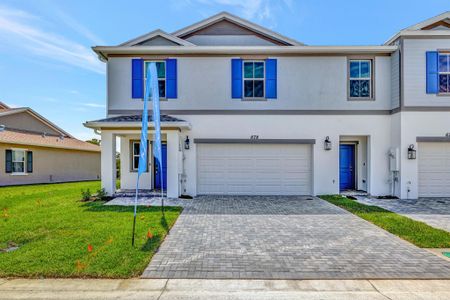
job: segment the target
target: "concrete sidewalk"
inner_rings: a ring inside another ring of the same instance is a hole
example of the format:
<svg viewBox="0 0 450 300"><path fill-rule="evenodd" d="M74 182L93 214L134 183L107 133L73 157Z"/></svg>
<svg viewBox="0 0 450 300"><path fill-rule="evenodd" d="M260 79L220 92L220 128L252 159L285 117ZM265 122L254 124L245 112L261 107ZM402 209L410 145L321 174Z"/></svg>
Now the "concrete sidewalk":
<svg viewBox="0 0 450 300"><path fill-rule="evenodd" d="M450 299L450 280L208 280L186 279L128 279L124 280L58 279L29 280L25 279L0 279L0 299L139 299L154 300L175 299L194 299L198 300L209 299L219 300L224 299L230 300L239 299L256 299L260 300L273 299L281 300L286 299L350 299L354 300L363 299L406 299L410 300L419 299Z"/></svg>

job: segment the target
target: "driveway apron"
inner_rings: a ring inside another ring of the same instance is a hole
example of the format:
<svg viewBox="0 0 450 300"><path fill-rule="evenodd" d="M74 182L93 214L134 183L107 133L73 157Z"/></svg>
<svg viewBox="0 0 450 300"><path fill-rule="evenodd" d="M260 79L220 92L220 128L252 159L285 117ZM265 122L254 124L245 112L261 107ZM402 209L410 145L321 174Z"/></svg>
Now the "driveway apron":
<svg viewBox="0 0 450 300"><path fill-rule="evenodd" d="M450 263L395 236L325 201L315 197L291 196L203 196L184 202L185 209L141 277L148 278L271 279L414 279L450 278Z"/></svg>

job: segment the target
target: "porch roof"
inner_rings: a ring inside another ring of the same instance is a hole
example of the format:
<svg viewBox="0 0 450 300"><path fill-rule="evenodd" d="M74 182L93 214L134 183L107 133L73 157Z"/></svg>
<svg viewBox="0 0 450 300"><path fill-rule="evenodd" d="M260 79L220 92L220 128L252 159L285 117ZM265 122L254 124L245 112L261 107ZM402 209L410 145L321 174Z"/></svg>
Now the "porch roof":
<svg viewBox="0 0 450 300"><path fill-rule="evenodd" d="M109 128L132 128L141 127L142 121L142 115L121 115L92 121L88 121L83 124L86 127L94 129ZM190 123L184 120L179 119L175 117L167 115L161 115L161 127L182 128L189 129L191 128ZM149 128L154 126L153 118L152 113L148 115Z"/></svg>

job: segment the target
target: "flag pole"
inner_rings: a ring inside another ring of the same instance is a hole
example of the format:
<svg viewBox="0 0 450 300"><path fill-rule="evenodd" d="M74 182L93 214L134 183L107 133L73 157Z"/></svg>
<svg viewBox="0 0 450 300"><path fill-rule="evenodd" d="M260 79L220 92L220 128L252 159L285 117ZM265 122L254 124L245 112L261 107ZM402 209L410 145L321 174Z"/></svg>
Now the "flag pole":
<svg viewBox="0 0 450 300"><path fill-rule="evenodd" d="M135 201L134 210L133 228L132 231L132 246L134 246L135 238L135 227L136 223L137 209L138 196L139 182L139 175L138 177L136 187Z"/></svg>

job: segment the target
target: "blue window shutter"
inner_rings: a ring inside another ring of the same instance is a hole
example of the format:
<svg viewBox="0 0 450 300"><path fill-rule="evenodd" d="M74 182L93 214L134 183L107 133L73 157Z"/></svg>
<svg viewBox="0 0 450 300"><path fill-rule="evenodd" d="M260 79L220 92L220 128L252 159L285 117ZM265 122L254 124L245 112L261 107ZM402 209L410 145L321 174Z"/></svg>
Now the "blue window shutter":
<svg viewBox="0 0 450 300"><path fill-rule="evenodd" d="M269 99L276 99L277 97L277 60L275 59L266 59L266 98Z"/></svg>
<svg viewBox="0 0 450 300"><path fill-rule="evenodd" d="M12 150L6 150L5 153L5 172L8 173L12 173Z"/></svg>
<svg viewBox="0 0 450 300"><path fill-rule="evenodd" d="M143 98L144 78L144 74L143 69L144 65L143 63L143 59L132 59L132 98L134 99L139 98Z"/></svg>
<svg viewBox="0 0 450 300"><path fill-rule="evenodd" d="M438 76L438 52L436 51L427 51L426 54L426 93L429 94L437 94L439 89L438 87L439 83Z"/></svg>
<svg viewBox="0 0 450 300"><path fill-rule="evenodd" d="M177 98L177 60L175 59L166 59L166 98Z"/></svg>
<svg viewBox="0 0 450 300"><path fill-rule="evenodd" d="M232 79L232 98L235 99L241 99L242 97L242 84L243 86L242 77L242 59L232 59Z"/></svg>
<svg viewBox="0 0 450 300"><path fill-rule="evenodd" d="M26 154L27 160L26 167L27 173L32 173L33 171L33 152L31 151L27 151Z"/></svg>

